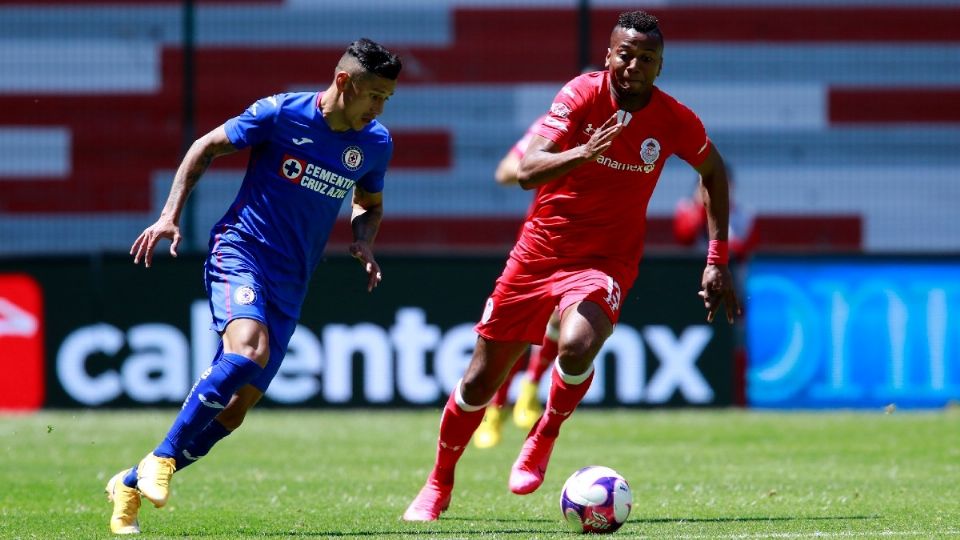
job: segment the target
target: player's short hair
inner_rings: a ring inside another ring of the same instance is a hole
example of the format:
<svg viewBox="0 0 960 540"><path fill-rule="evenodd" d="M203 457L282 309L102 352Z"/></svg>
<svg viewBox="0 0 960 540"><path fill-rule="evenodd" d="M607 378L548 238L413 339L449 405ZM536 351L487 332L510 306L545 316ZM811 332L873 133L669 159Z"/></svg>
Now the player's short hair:
<svg viewBox="0 0 960 540"><path fill-rule="evenodd" d="M641 10L626 12L620 14L617 21L617 26L626 29L632 29L645 34L655 34L660 37L661 43L664 39L660 29L657 17Z"/></svg>
<svg viewBox="0 0 960 540"><path fill-rule="evenodd" d="M402 63L399 56L391 52L378 43L366 38L362 38L350 44L344 56L354 58L365 71L390 80L396 80L402 68Z"/></svg>

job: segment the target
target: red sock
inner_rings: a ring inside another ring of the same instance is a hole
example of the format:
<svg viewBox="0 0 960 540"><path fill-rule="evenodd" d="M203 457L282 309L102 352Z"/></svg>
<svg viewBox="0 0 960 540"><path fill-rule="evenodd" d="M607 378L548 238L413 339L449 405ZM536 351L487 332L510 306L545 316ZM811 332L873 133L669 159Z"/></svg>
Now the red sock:
<svg viewBox="0 0 960 540"><path fill-rule="evenodd" d="M456 404L456 388L448 398L442 415L439 434L436 460L432 476L442 484L452 484L454 477L454 469L474 432L482 421L485 408L482 407L475 411L465 411Z"/></svg>
<svg viewBox="0 0 960 540"><path fill-rule="evenodd" d="M594 371L581 383L574 385L564 382L555 368L552 372L552 382L545 411L537 428L543 436L556 437L562 424L574 411L587 392L594 377Z"/></svg>
<svg viewBox="0 0 960 540"><path fill-rule="evenodd" d="M529 351L523 354L514 364L503 383L497 391L489 404L499 407L503 407L506 402L509 389L514 376L524 364L524 357L529 357Z"/></svg>
<svg viewBox="0 0 960 540"><path fill-rule="evenodd" d="M530 359L526 373L528 380L535 382L539 382L546 370L552 365L558 354L558 342L545 336L542 345L535 354L531 354Z"/></svg>

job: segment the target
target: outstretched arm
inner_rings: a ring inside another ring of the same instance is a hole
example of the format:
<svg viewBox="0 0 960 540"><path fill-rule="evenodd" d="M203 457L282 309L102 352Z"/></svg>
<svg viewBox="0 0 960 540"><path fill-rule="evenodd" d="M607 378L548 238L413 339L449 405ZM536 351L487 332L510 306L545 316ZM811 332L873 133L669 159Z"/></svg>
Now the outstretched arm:
<svg viewBox="0 0 960 540"><path fill-rule="evenodd" d="M380 268L375 259L372 250L372 246L380 226L383 213L382 192L374 193L366 191L356 184L353 192L351 226L353 233L353 241L349 247L351 255L359 260L368 276L367 291L372 291L380 282L382 277Z"/></svg>
<svg viewBox="0 0 960 540"><path fill-rule="evenodd" d="M617 121L617 116L613 115L601 127L596 130L585 144L560 152L555 142L540 136L533 137L520 163L517 173L518 182L523 189L531 189L548 182L572 170L581 164L594 160L610 147L614 138L623 130L623 125Z"/></svg>
<svg viewBox="0 0 960 540"><path fill-rule="evenodd" d="M213 159L236 151L227 136L224 127L221 125L195 141L187 151L175 175L168 198L159 218L139 235L130 249L134 264L139 264L142 257L147 268L151 266L154 251L160 239L165 238L171 240L170 252L172 256L177 257L177 249L182 239L180 231L180 220L187 198Z"/></svg>
<svg viewBox="0 0 960 540"><path fill-rule="evenodd" d="M727 243L729 220L729 189L726 169L722 157L712 144L707 159L696 169L700 174L700 190L706 212L710 246L708 256L708 263L703 273L700 295L708 312L707 319L711 323L722 302L725 306L727 319L732 324L736 315L741 315L741 308L735 290L733 279L728 266Z"/></svg>
<svg viewBox="0 0 960 540"><path fill-rule="evenodd" d="M518 184L517 172L520 160L519 154L512 149L500 160L495 171L495 179L498 184L503 185L514 185Z"/></svg>

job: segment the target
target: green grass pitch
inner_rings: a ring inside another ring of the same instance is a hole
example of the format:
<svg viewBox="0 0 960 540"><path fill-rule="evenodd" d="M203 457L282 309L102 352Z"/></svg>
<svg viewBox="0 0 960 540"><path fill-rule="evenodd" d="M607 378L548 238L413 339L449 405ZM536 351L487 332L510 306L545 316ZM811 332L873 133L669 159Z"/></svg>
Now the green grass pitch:
<svg viewBox="0 0 960 540"><path fill-rule="evenodd" d="M438 411L400 412L254 410L241 430L224 440L209 456L175 476L170 504L160 511L145 503L140 519L145 538L208 539L261 538L472 538L541 539L574 537L562 524L558 501L561 484L575 470L590 463L609 466L624 474L633 488L634 506L629 520L614 538L689 539L894 538L960 538L960 412L781 413L734 410L704 411L581 410L565 424L543 488L525 498L509 494L506 477L524 436L518 428L506 424L502 445L488 451L469 448L460 464L452 506L438 523L408 524L398 519L421 485L432 462L439 418ZM102 492L106 480L121 467L132 465L157 443L176 411L144 412L69 411L0 417L0 538L107 538L110 509Z"/></svg>

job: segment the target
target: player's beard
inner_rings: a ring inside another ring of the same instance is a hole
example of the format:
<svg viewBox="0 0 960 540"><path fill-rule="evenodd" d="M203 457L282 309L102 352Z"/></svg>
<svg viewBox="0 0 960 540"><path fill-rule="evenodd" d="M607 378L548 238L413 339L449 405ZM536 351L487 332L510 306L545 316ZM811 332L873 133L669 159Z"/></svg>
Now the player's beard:
<svg viewBox="0 0 960 540"><path fill-rule="evenodd" d="M615 77L613 80L613 85L616 90L618 95L625 97L639 97L649 93L649 88L645 81L632 81L619 77Z"/></svg>

